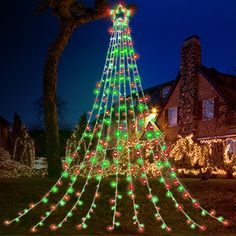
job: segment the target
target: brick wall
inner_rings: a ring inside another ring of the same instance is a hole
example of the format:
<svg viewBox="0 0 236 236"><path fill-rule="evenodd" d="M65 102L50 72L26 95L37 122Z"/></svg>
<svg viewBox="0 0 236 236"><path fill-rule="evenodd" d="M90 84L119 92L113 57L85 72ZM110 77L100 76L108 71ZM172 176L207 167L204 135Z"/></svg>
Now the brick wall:
<svg viewBox="0 0 236 236"><path fill-rule="evenodd" d="M197 82L199 75L199 68L201 64L201 47L198 36L193 36L193 37L186 39L182 48L181 55L180 81L179 98L179 114L178 133L181 135L187 135L192 133L195 135L197 134L198 106L198 101L197 97L198 93L198 87Z"/></svg>
<svg viewBox="0 0 236 236"><path fill-rule="evenodd" d="M214 113L215 118L211 120L207 120L199 119L198 122L198 131L197 133L199 138L203 137L216 136L223 136L227 134L228 131L228 133L232 133L233 129L236 130L236 127L231 127L229 123L227 121L229 112L229 108L225 103L225 102L217 93L214 89L205 78L201 75L200 75L198 79L198 99L200 103L204 100L210 99L214 99L215 105L214 103L215 109L218 111ZM216 103L217 100L217 105Z"/></svg>
<svg viewBox="0 0 236 236"><path fill-rule="evenodd" d="M175 141L178 135L185 136L190 134L194 134L194 138L198 138L218 136L223 136L229 134L236 133L236 123L235 119L236 115L236 110L234 113L232 110L219 95L212 84L208 80L200 71L201 59L201 46L198 37L194 36L184 41L181 53L181 64L179 81L160 114L157 122L159 126L164 132L168 141ZM210 120L206 120L202 119L202 101L208 99L213 99L214 103L214 119ZM168 109L172 107L178 107L178 125L172 127L168 127L167 120Z"/></svg>

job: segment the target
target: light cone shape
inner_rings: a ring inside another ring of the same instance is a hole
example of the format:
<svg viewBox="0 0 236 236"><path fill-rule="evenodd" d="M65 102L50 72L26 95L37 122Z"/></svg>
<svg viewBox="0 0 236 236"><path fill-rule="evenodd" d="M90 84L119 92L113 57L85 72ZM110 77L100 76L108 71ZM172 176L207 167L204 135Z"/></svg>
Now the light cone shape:
<svg viewBox="0 0 236 236"><path fill-rule="evenodd" d="M170 227L161 214L159 203L159 198L153 191L149 183L149 178L158 178L158 183L165 186L167 198L171 199L175 208L186 217L186 221L193 229L197 227L205 231L205 226L199 224L191 218L174 196L174 188L199 211L197 214L207 215L227 225L223 217L217 217L211 212L204 210L185 188L178 178L176 173L169 160L170 149L165 143L163 133L157 128L155 115L148 106L149 98L144 95L137 65L138 55L134 49L129 26L129 18L131 11L121 4L111 10L113 25L109 30L111 37L103 73L101 79L94 90L95 99L86 128L76 148L70 151L63 166L64 170L62 175L52 188L43 196L41 200L23 211L21 215L10 221L4 222L8 224L19 221L26 214L41 204L50 204L50 195L56 195L65 178L71 180L63 196L59 198L56 204L52 205L36 225L31 228L35 233L53 213L59 207L65 207L75 195L77 199L70 205L61 221L50 226L51 230L55 230L61 227L76 210L78 206L83 208L83 195L92 178L96 179L97 183L92 201L87 212L77 225L77 229L86 229L88 220L96 207L96 200L100 193L101 183L106 176L110 176L111 180L110 184L114 191L111 202L112 219L106 230L110 231L121 225L117 219L120 213L117 208L117 202L122 200L122 195L119 191L119 179L125 176L127 183L127 194L132 202L133 220L139 232L143 232L145 227L139 218L138 210L139 206L136 201L134 178L138 178L147 189L148 200L152 202L154 219L158 220L162 229L170 232ZM85 182L78 193L73 188L81 177L85 177Z"/></svg>

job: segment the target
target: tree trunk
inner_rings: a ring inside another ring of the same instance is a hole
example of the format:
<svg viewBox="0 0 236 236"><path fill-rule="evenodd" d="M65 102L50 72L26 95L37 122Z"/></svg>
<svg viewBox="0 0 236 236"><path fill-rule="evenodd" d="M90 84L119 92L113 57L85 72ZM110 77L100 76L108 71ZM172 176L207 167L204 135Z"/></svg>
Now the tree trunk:
<svg viewBox="0 0 236 236"><path fill-rule="evenodd" d="M48 162L48 177L55 177L59 176L62 168L61 164L60 149L59 129L58 124L56 90L57 86L57 82L58 64L60 57L64 50L76 26L70 22L61 23L59 34L56 40L50 45L46 59L45 64L44 70L43 85L44 109L44 123L46 142L46 154Z"/></svg>

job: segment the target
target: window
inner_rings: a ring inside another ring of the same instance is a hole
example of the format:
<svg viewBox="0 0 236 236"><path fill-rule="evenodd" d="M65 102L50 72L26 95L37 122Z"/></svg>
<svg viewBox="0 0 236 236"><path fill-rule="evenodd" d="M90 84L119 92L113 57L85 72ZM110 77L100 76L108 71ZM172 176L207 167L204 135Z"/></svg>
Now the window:
<svg viewBox="0 0 236 236"><path fill-rule="evenodd" d="M232 155L235 155L236 153L236 140L230 139L229 139L227 143L228 145L228 153Z"/></svg>
<svg viewBox="0 0 236 236"><path fill-rule="evenodd" d="M136 99L133 99L133 104L135 107L137 103ZM132 102L131 103L132 105Z"/></svg>
<svg viewBox="0 0 236 236"><path fill-rule="evenodd" d="M168 126L171 127L178 125L177 124L177 107L171 107L173 108L169 108L168 111Z"/></svg>
<svg viewBox="0 0 236 236"><path fill-rule="evenodd" d="M166 98L168 95L170 90L170 86L166 86L168 87L164 87L161 92L161 94L162 98Z"/></svg>
<svg viewBox="0 0 236 236"><path fill-rule="evenodd" d="M202 105L202 120L205 121L214 119L214 99L206 99L208 100L203 100Z"/></svg>
<svg viewBox="0 0 236 236"><path fill-rule="evenodd" d="M145 119L136 118L136 122L137 132L142 132L144 128L145 123L144 120Z"/></svg>
<svg viewBox="0 0 236 236"><path fill-rule="evenodd" d="M126 120L121 120L121 122L120 123L123 128L124 131L127 131L127 124Z"/></svg>

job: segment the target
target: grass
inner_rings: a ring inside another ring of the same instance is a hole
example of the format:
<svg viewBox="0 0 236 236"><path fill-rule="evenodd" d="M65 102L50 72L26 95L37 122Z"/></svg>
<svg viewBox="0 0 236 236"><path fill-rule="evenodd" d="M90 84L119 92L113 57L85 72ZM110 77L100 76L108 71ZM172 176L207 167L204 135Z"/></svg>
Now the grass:
<svg viewBox="0 0 236 236"><path fill-rule="evenodd" d="M230 225L226 227L207 216L204 217L200 216L200 211L191 207L190 201L184 201L181 196L178 200L183 204L186 211L199 223L207 225L207 232L201 232L197 229L193 230L185 223L186 220L182 214L176 210L171 200L165 197L165 193L164 189L157 180L151 180L150 182L153 192L157 194L160 200L161 213L166 220L167 224L172 227L171 235L195 236L199 235L216 236L223 236L236 235L236 180L217 179L213 179L206 181L201 181L198 179L182 179L184 185L201 204L207 210L216 209L219 216L222 215L230 221ZM36 235L54 235L58 236L75 235L137 235L137 229L133 223L132 218L133 214L131 200L123 193L123 198L118 204L118 209L122 214L120 218L121 226L111 233L106 232L105 227L111 223L112 213L108 202L110 198L114 196L114 189L110 188L110 179L104 179L100 190L101 196L96 203L97 207L94 214L88 222L88 229L81 231L76 230L75 225L79 223L82 217L86 214L95 191L96 182L92 181L88 187L83 199L85 203L84 206L75 211L73 217L59 230L55 232L51 232L47 227L52 223L58 223L63 217L67 211L70 204L60 209L54 213ZM37 202L40 198L50 187L56 181L47 179L33 178L20 178L16 179L0 179L0 221L2 222L6 219L10 219L15 217L18 210L22 210L31 202ZM137 202L140 206L140 219L145 225L145 235L169 235L166 232L160 229L160 223L155 221L153 208L151 203L146 199L147 187L143 186L137 181L136 185ZM35 209L29 214L22 218L19 223L8 226L0 225L0 235L14 235L21 236L30 235L29 229L39 220L39 216L43 214L48 209L46 204ZM119 186L120 193L126 192L126 181L121 179ZM55 203L62 191L53 196L51 202ZM80 180L76 187L79 190L84 181Z"/></svg>

